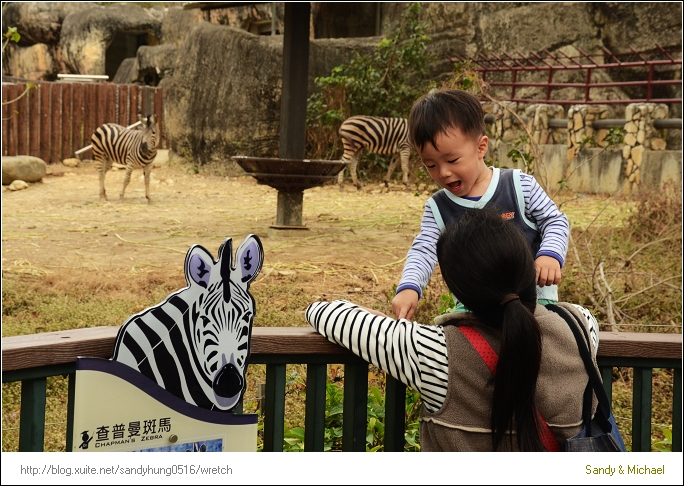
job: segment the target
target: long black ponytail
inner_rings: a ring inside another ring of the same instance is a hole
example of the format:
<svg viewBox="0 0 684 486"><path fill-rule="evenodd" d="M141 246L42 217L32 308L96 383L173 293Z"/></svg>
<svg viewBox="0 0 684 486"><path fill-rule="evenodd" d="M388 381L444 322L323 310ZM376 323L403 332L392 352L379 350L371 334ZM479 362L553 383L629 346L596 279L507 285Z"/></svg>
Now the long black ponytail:
<svg viewBox="0 0 684 486"><path fill-rule="evenodd" d="M512 223L504 220L497 213L487 210L468 210L460 220L447 226L437 243L437 255L442 275L451 292L484 324L500 332L501 342L493 392L491 422L493 450L497 450L506 432L515 431L519 450L524 451L544 451L537 429L537 415L534 399L541 358L541 334L539 325L533 315L536 304L536 274L533 255L521 231Z"/></svg>

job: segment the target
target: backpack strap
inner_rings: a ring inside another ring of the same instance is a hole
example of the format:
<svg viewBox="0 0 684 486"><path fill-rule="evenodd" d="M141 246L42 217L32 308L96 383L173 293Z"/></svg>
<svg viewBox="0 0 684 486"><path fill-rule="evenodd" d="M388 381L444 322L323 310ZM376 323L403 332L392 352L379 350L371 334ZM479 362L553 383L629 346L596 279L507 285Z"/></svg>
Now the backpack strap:
<svg viewBox="0 0 684 486"><path fill-rule="evenodd" d="M570 328L576 340L579 352L584 364L588 377L587 389L585 391L585 395L583 411L583 421L586 428L588 436L591 436L591 428L589 424L591 421L591 390L597 396L598 405L594 419L604 432L609 434L612 430L612 425L609 420L611 412L610 402L608 399L600 377L591 359L591 353L588 346L589 339L586 330L572 313L562 307L557 305L550 304L545 307L550 311L554 312L564 319Z"/></svg>
<svg viewBox="0 0 684 486"><path fill-rule="evenodd" d="M464 325L457 327L474 348L494 376L496 375L496 370L498 362L498 356L494 350L478 330L471 326ZM552 452L556 452L560 451L560 447L548 424L541 415L535 408L537 418L535 421L537 428L538 435L546 451Z"/></svg>

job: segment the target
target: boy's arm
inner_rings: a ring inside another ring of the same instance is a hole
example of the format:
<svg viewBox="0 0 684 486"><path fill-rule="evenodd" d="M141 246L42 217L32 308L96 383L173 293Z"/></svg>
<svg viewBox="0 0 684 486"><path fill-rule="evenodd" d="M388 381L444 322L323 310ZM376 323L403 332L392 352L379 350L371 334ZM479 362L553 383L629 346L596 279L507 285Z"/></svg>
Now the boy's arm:
<svg viewBox="0 0 684 486"><path fill-rule="evenodd" d="M399 318L411 319L417 307L417 303L431 276L437 263L436 245L440 235L440 231L430 207L426 203L421 223L421 228L419 233L414 239L411 247L408 251L400 282L397 288L397 294L393 301L393 312Z"/></svg>
<svg viewBox="0 0 684 486"><path fill-rule="evenodd" d="M521 183L525 204L525 216L537 225L542 237L540 248L535 258L544 256L554 258L562 268L568 250L569 230L569 225L567 217L556 205L531 175L521 173Z"/></svg>

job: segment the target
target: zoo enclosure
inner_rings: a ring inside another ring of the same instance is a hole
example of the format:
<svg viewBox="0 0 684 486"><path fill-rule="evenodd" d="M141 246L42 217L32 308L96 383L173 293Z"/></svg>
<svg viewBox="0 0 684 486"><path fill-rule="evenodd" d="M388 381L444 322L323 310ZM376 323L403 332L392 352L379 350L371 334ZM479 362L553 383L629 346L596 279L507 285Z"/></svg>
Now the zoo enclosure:
<svg viewBox="0 0 684 486"><path fill-rule="evenodd" d="M492 87L510 88L509 96L503 97L499 96L499 101L510 101L524 103L544 103L565 105L584 104L674 103L682 104L681 89L678 97L660 96L656 91L661 87L681 85L682 79L655 79L663 75L655 70L665 66L682 66L681 48L667 50L656 43L656 49L639 52L631 46L631 53L614 54L603 46L601 55L588 54L578 47L579 56L569 56L560 51L557 55L545 50L543 56L531 51L528 56L516 51L515 57L506 52L500 55L492 54L488 56L480 53L476 57L455 55L449 58L453 63L470 61L476 66L475 71ZM617 88L629 88L646 87L645 96L628 99L591 99L591 89L612 87ZM618 78L629 70L643 75L644 80L628 81L596 82L592 77L592 73L598 70L604 73L610 72ZM574 88L584 90L584 100L552 99L552 89ZM585 82L554 82L553 78L557 72L580 71L584 73ZM541 98L524 98L516 96L517 89L524 87L538 87L544 92ZM519 80L520 73L547 73L546 81ZM680 59L673 58L678 53ZM599 57L606 57L601 60L595 60Z"/></svg>
<svg viewBox="0 0 684 486"><path fill-rule="evenodd" d="M367 414L368 364L344 348L330 342L311 328L255 327L252 332L250 364L266 364L266 392L264 412L264 451L283 451L286 380L286 365L291 364L307 364L305 426L305 451L323 451L324 443L327 364L344 364L344 390L342 447L344 451L365 451ZM21 397L19 451L43 451L46 399L46 377L62 375L68 376L68 397L66 429L66 451L72 449L76 356L111 358L118 327L100 327L2 338L2 383L21 381ZM682 452L682 334L601 332L597 360L608 397L612 401L612 375L614 367L633 368L632 422L632 451L651 451L652 373L654 368L673 369L672 434L672 451ZM388 376L385 398L385 451L404 451L406 386ZM242 413L242 404L236 412Z"/></svg>
<svg viewBox="0 0 684 486"><path fill-rule="evenodd" d="M74 152L90 144L90 138L97 127L105 123L115 123L126 127L138 121L138 117L155 114L159 122L160 143L158 148L165 149L169 144L164 130L163 117L163 89L139 85L128 85L104 83L35 82L35 87L13 103L27 88L28 83L2 83L2 156L27 155L39 157L47 163L58 163L66 158L75 157Z"/></svg>

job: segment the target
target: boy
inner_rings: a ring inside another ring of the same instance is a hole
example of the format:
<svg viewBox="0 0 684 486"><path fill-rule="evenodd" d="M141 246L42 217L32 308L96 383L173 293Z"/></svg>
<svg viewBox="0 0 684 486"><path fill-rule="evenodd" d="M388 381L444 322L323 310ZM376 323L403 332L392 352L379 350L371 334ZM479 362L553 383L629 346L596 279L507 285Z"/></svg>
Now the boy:
<svg viewBox="0 0 684 486"><path fill-rule="evenodd" d="M409 116L409 136L430 176L442 188L426 202L420 230L408 252L401 280L392 303L392 311L399 318L411 319L416 310L419 299L437 263L436 243L446 224L462 215L466 208L496 208L504 219L508 219L522 229L532 250L537 271L537 299L542 304L558 302L557 285L561 278L561 269L567 252L569 228L567 217L560 211L532 176L515 169L500 169L487 166L484 161L488 146L482 107L474 96L460 90L444 90L424 95L414 103ZM455 311L467 310L458 302Z"/></svg>

